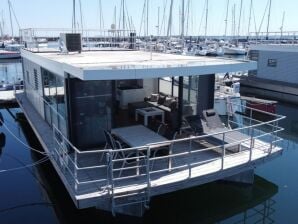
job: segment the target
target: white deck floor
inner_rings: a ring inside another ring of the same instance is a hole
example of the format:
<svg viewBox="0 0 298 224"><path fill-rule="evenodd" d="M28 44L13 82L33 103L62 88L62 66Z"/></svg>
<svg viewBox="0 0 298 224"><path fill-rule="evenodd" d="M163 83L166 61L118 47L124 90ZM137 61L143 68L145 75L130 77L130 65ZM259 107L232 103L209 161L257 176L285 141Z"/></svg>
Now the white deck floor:
<svg viewBox="0 0 298 224"><path fill-rule="evenodd" d="M250 151L246 149L250 147L250 140L242 144L244 150L238 153L227 153L222 170L222 157L218 150L201 152L191 155L185 155L178 159L173 159L173 168L191 162L202 162L202 164L200 164L175 170L171 172L166 171L161 173L151 175L151 184L150 195L152 196L174 191L228 177L253 168L262 163L281 154L283 149L274 146L269 156L268 150L271 145L256 139L251 157L251 161L249 163ZM106 187L106 182L98 183L92 183L79 186L75 191L75 183L69 172L58 162L51 158L51 160L56 170L78 208L83 208L97 206L99 201L103 201L108 200L110 196ZM53 152L54 145L52 129L50 127L35 110L23 94L20 94L16 96L28 120L44 148L46 152ZM114 193L117 194L131 192L148 188L146 176L141 176L135 178L123 181L115 182L115 186ZM77 174L78 181L87 181L93 179L107 179L107 168L97 169L90 171L80 170ZM100 160L100 155L80 155L78 158L78 166L89 166L97 164ZM158 168L168 168L168 159L156 161L153 166L152 171ZM178 143L173 147L173 152L186 151L188 146L182 143ZM210 162L203 162L211 159L215 159ZM140 173L145 172L142 168ZM199 143L198 145L193 147L200 147ZM124 176L129 174L122 173Z"/></svg>

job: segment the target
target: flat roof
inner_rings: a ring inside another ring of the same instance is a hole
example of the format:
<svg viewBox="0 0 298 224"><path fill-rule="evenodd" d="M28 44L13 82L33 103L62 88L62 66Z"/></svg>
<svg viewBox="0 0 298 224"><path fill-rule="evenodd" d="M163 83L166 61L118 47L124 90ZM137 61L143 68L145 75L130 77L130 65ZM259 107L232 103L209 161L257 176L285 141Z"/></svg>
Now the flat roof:
<svg viewBox="0 0 298 224"><path fill-rule="evenodd" d="M240 60L234 60L222 58L200 57L158 53L153 53L141 51L85 51L81 53L75 53L63 54L55 52L39 53L34 53L23 49L21 52L22 57L27 59L56 74L64 76L65 71L66 72L82 80L107 80L130 79L141 79L163 77L176 76L204 75L208 74L232 72L251 70L257 69L257 63L252 61Z"/></svg>
<svg viewBox="0 0 298 224"><path fill-rule="evenodd" d="M270 51L273 52L293 52L297 53L298 51L298 45L284 44L261 44L259 45L252 45L250 46L250 50Z"/></svg>

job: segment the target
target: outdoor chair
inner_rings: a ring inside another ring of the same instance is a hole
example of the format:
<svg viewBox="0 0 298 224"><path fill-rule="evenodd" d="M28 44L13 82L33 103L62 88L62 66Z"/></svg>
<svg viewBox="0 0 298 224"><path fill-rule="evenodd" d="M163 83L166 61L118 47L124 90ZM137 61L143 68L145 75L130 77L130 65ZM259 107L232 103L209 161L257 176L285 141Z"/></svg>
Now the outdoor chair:
<svg viewBox="0 0 298 224"><path fill-rule="evenodd" d="M151 157L153 158L158 157L162 157L167 156L172 154L173 146L175 144L169 144L171 145L164 146L158 147L160 148L155 148L153 152ZM159 128L157 133L160 134L165 134L167 132L166 128L167 128L165 124L161 124ZM178 134L178 133L176 130L174 133L173 131L171 137L169 137L169 132L167 138L171 140L175 140ZM151 166L150 170L153 170L154 165L155 161L154 159L151 164ZM170 169L169 170L170 172Z"/></svg>
<svg viewBox="0 0 298 224"><path fill-rule="evenodd" d="M205 140L212 144L219 145L226 144L230 144L226 149L233 152L237 152L241 151L241 144L240 142L248 139L250 137L238 131L234 131L228 132L233 129L227 128L222 122L218 114L212 109L208 110L203 110L201 115L194 115L186 117L185 119L187 122L194 135L204 135L213 134L212 136L208 136ZM225 132L224 141L223 143L223 134L215 134L218 133L222 133Z"/></svg>
<svg viewBox="0 0 298 224"><path fill-rule="evenodd" d="M224 134L219 134L209 137L209 140L214 142L218 144L223 144L223 138L224 140L224 144L228 144L229 145L225 148L228 150L232 152L240 152L242 147L241 142L246 141L244 140L249 140L249 136L240 132L241 131L231 131L232 129L227 128L222 122L218 114L213 110L204 110L203 113L203 118L205 122L203 126L204 126L204 133L208 134L212 134L224 132Z"/></svg>
<svg viewBox="0 0 298 224"><path fill-rule="evenodd" d="M127 154L124 153L126 152L121 151L121 152L116 154L115 157L115 158L124 159L122 162L121 169L119 172L119 173L118 177L121 177L123 170L123 168L127 165L136 164L138 160L130 158L132 157L136 157L137 155L142 158L142 157L145 158L145 154L142 152L138 152L136 155L136 152L131 152ZM121 143L119 141L115 141L116 149L123 149Z"/></svg>

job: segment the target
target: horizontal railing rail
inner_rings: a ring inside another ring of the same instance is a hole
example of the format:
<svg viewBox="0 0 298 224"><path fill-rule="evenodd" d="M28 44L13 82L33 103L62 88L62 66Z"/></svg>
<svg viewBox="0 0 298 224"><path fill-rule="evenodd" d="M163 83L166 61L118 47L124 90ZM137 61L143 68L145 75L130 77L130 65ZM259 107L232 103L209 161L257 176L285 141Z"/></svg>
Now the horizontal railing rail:
<svg viewBox="0 0 298 224"><path fill-rule="evenodd" d="M183 170L188 170L187 179L193 175L193 168L196 167L203 170L207 169L205 164L214 163L214 165L210 172L215 172L224 170L225 166L228 162L226 159L232 156L244 156L245 163L249 164L255 157L256 153L268 153L263 156L269 156L277 145L283 139L277 134L285 129L278 126L279 121L286 117L275 114L248 107L244 105L233 105L241 108L240 114L235 114L241 121L229 118L228 121L228 126L233 125L235 129L223 130L218 132L199 135L188 136L161 142L157 142L139 147L135 147L111 150L107 148L92 150L83 150L76 147L59 129L55 124L52 124L54 146L51 156L56 162L67 178L70 184L78 194L86 191L86 185L90 185L90 189L115 193L115 190L124 186L129 186L139 183L143 184L143 190L151 187L151 182L155 180L162 175L170 172L173 173ZM270 118L269 120L263 121L253 118L252 115L254 111L258 112ZM156 151L165 146L168 147L168 154L162 155L155 154ZM239 139L232 139L232 133L242 133L246 137ZM48 105L53 113L57 113L51 105L39 95L41 101ZM91 159L89 162L84 162L85 158ZM211 157L206 154L213 152ZM209 172L205 171L202 173L206 174Z"/></svg>

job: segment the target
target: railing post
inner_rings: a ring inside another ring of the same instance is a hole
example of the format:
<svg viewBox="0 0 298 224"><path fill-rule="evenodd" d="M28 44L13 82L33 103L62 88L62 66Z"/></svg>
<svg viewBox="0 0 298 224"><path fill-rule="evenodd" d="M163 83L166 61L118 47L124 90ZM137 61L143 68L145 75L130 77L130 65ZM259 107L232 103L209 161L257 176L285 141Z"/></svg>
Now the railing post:
<svg viewBox="0 0 298 224"><path fill-rule="evenodd" d="M249 126L253 125L252 124L252 108L250 108L250 121Z"/></svg>
<svg viewBox="0 0 298 224"><path fill-rule="evenodd" d="M191 178L191 166L190 161L192 160L190 160L192 148L192 139L190 139L189 150L188 158L189 156L188 163L188 167L189 173L188 178Z"/></svg>
<svg viewBox="0 0 298 224"><path fill-rule="evenodd" d="M249 163L252 159L252 150L254 146L254 128L251 128L251 137L250 142L251 140L250 145L250 150L249 159Z"/></svg>
<svg viewBox="0 0 298 224"><path fill-rule="evenodd" d="M150 199L151 183L150 172L150 157L151 151L150 146L148 146L147 151L146 159L147 161L146 165L147 181L147 200L149 203ZM147 203L146 205L145 203L145 207L148 207Z"/></svg>
<svg viewBox="0 0 298 224"><path fill-rule="evenodd" d="M168 161L169 165L168 169L169 167L169 172L171 172L172 166L172 156L173 144L174 144L172 141L169 147L169 160Z"/></svg>
<svg viewBox="0 0 298 224"><path fill-rule="evenodd" d="M108 151L106 155L107 161L107 186L109 190L109 194L113 196L113 174L112 159L113 159L110 150L109 153Z"/></svg>
<svg viewBox="0 0 298 224"><path fill-rule="evenodd" d="M52 130L54 145L54 149L51 153L50 151L50 156L51 154L58 164L58 159L56 155L54 156L55 151L57 150L56 147L57 141L56 143L55 133L55 129L53 125Z"/></svg>
<svg viewBox="0 0 298 224"><path fill-rule="evenodd" d="M275 121L272 125L272 132L270 136L270 145L269 152L267 153L271 154L273 146L273 141L275 141L275 133L276 135L275 131L277 130L277 122Z"/></svg>
<svg viewBox="0 0 298 224"><path fill-rule="evenodd" d="M224 165L225 151L225 133L223 133L222 148L222 160L221 169L223 170L224 169Z"/></svg>
<svg viewBox="0 0 298 224"><path fill-rule="evenodd" d="M274 123L276 123L274 137L274 141L277 141L278 135L279 132L277 131L279 127L279 120L278 120ZM274 142L273 147L276 147L277 142Z"/></svg>
<svg viewBox="0 0 298 224"><path fill-rule="evenodd" d="M74 150L74 170L75 184L75 189L76 193L78 189L77 183L78 181L77 174L77 152L78 151Z"/></svg>

